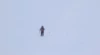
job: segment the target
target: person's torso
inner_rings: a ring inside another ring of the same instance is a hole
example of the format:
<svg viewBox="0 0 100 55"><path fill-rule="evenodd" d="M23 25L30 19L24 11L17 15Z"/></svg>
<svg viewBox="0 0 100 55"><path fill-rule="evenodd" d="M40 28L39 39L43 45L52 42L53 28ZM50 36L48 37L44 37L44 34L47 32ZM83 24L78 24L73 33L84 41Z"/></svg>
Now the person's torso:
<svg viewBox="0 0 100 55"><path fill-rule="evenodd" d="M41 28L41 31L44 31L44 28Z"/></svg>

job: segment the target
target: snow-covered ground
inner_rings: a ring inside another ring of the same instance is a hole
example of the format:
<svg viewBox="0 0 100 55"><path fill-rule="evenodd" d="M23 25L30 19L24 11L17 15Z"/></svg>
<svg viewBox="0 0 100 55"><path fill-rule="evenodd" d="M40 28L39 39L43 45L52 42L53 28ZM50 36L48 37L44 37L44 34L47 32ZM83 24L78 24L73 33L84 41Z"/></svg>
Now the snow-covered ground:
<svg viewBox="0 0 100 55"><path fill-rule="evenodd" d="M100 55L100 3L99 5L100 1L98 0L1 0L0 3L0 55ZM39 30L42 24L43 26L44 24L45 30L46 28L44 37L41 37L39 31Z"/></svg>

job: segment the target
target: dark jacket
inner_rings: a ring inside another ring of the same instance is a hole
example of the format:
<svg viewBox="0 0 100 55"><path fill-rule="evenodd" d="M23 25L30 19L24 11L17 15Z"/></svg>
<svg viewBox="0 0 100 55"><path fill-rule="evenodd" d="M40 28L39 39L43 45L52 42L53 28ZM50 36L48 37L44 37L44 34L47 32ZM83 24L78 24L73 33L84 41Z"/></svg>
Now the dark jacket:
<svg viewBox="0 0 100 55"><path fill-rule="evenodd" d="M42 26L40 29L41 32L44 32L45 28Z"/></svg>

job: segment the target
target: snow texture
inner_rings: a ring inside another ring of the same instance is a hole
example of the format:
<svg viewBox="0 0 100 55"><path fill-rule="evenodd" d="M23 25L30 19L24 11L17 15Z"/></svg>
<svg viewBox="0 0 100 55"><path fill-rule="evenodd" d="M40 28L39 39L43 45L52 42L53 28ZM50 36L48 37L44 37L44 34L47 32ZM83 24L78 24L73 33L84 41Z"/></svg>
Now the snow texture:
<svg viewBox="0 0 100 55"><path fill-rule="evenodd" d="M100 17L100 0L0 0L0 55L100 55ZM41 37L40 34L39 30L42 24L43 26L44 24L45 30L44 37Z"/></svg>

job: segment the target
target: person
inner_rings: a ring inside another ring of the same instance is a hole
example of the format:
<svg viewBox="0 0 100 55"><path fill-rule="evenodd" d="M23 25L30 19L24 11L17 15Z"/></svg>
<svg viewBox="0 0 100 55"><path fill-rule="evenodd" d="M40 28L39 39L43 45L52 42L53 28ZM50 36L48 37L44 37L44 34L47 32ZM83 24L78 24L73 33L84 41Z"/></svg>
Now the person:
<svg viewBox="0 0 100 55"><path fill-rule="evenodd" d="M40 31L41 32L41 36L44 36L44 30L45 30L44 26L41 26Z"/></svg>

